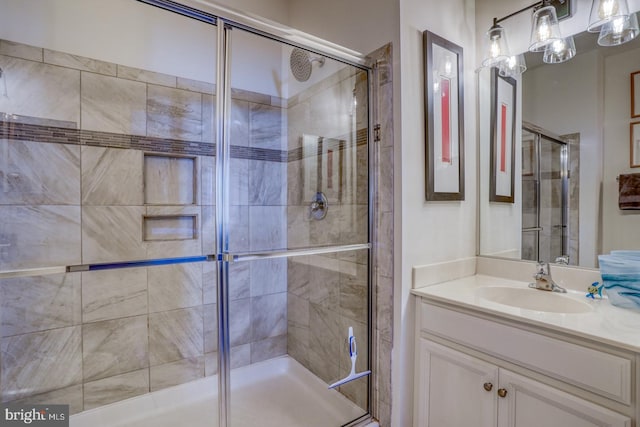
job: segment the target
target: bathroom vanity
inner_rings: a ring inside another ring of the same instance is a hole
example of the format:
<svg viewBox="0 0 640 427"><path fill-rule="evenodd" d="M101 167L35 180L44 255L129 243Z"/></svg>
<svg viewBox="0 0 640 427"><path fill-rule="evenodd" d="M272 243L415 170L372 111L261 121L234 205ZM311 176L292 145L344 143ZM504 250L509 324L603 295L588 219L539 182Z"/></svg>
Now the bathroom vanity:
<svg viewBox="0 0 640 427"><path fill-rule="evenodd" d="M579 427L596 426L633 427L639 418L637 365L640 360L640 313L614 307L606 300L588 299L583 291L569 289L567 294L530 289L527 282L483 275L472 275L443 283L414 289L416 328L414 427L470 426L485 427Z"/></svg>

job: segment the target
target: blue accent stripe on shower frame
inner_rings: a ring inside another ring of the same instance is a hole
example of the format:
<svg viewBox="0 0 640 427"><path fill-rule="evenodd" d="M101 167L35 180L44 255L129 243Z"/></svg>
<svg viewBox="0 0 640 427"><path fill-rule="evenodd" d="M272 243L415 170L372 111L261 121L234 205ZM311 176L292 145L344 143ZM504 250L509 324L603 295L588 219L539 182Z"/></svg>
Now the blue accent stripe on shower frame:
<svg viewBox="0 0 640 427"><path fill-rule="evenodd" d="M131 261L80 265L68 266L66 272L85 271L90 271L111 270L127 268L146 267L191 263L213 261L217 259L215 255L206 255L202 256L182 257Z"/></svg>

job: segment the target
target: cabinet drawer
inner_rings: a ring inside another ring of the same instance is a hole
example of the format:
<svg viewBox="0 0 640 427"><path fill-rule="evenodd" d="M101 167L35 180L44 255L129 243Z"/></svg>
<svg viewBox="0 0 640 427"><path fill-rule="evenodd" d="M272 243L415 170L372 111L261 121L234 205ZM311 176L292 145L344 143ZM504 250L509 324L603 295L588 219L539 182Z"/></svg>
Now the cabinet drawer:
<svg viewBox="0 0 640 427"><path fill-rule="evenodd" d="M631 404L631 388L632 356L624 357L593 349L495 322L421 302L420 306L421 330L439 336L563 381L627 405Z"/></svg>

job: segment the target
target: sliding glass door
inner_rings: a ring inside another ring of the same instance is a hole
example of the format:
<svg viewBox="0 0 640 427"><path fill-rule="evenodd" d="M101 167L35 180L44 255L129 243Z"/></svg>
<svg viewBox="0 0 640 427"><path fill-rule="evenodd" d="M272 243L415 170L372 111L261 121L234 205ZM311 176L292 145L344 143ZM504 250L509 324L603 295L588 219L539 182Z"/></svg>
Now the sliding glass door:
<svg viewBox="0 0 640 427"><path fill-rule="evenodd" d="M544 134L538 129L529 129L525 127L522 133L522 188L523 193L522 258L530 260L540 260L550 262L572 262L568 258L568 191L569 185L568 162L568 143Z"/></svg>
<svg viewBox="0 0 640 427"><path fill-rule="evenodd" d="M0 342L0 396L5 404L68 404L74 414L192 381L215 373L214 333L207 322L215 308L215 193L214 184L216 130L214 118L217 31L214 18L205 14L179 15L132 0L89 1L55 3L54 10L42 24L29 21L43 3L27 1L14 4L10 10L23 27L11 33L9 24L2 27L12 37L0 41L0 67L4 96L0 97ZM217 407L217 396L211 393L212 407Z"/></svg>
<svg viewBox="0 0 640 427"><path fill-rule="evenodd" d="M369 70L237 23L166 0L70 1L57 1L46 30L19 32L0 44L0 122L0 396L3 403L68 403L72 414L211 377L204 417L208 426L343 426L366 419L371 405L371 237L369 118ZM178 425L190 406L147 414L159 423ZM11 10L27 22L38 1L26 0Z"/></svg>
<svg viewBox="0 0 640 427"><path fill-rule="evenodd" d="M217 159L221 170L223 205L219 212L223 257L219 286L227 290L228 336L219 343L228 347L230 425L268 425L343 426L367 414L369 393L369 286L368 71L243 29L229 27L225 35L228 40L228 80L225 105L227 127L225 152ZM327 388L353 372L357 373L335 388ZM331 402L331 411L323 409L325 402Z"/></svg>

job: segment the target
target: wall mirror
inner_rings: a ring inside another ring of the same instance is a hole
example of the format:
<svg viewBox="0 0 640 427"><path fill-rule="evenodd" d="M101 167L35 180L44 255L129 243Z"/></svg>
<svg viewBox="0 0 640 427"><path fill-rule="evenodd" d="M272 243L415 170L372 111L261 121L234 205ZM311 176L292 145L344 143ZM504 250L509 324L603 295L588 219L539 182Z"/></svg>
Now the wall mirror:
<svg viewBox="0 0 640 427"><path fill-rule="evenodd" d="M599 47L596 34L586 32L575 35L577 55L569 61L558 64L544 64L540 53L525 54L528 70L518 77L516 96L515 195L512 204L490 201L491 86L491 68L483 68L478 71L479 199L479 255L565 263L578 266L596 268L598 255L617 249L640 249L640 211L624 211L619 209L617 176L640 171L630 167L630 126L640 118L632 118L630 75L640 69L640 38L616 47Z"/></svg>

